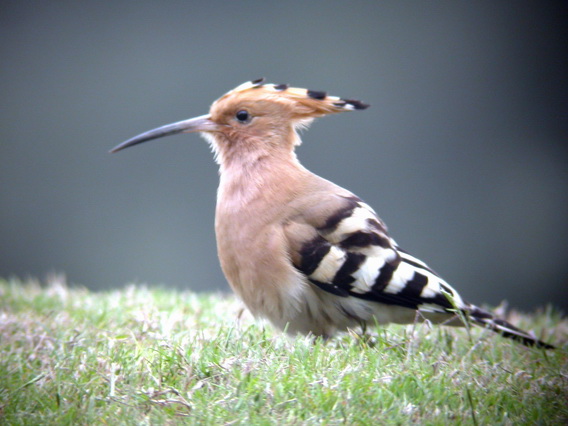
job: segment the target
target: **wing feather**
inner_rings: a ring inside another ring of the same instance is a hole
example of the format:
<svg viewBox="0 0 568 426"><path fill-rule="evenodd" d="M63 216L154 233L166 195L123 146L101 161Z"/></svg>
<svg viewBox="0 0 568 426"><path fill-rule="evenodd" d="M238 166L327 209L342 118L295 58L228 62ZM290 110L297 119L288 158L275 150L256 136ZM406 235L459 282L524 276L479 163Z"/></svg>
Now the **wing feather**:
<svg viewBox="0 0 568 426"><path fill-rule="evenodd" d="M419 309L424 306L425 311L444 313L453 307L441 290L448 291L452 294L457 295L439 276L424 263L401 250L388 235L386 228L383 223L369 206L356 197L345 197L343 205L336 210L322 226L317 228L316 236L309 241L305 242L301 250L301 261L295 265L314 284L324 290L343 297L353 297L413 309Z"/></svg>
<svg viewBox="0 0 568 426"><path fill-rule="evenodd" d="M438 314L446 314L448 319L456 315L456 309L462 312L474 323L492 330L526 345L547 348L553 347L490 313L464 301L455 290L425 263L401 249L388 235L386 227L370 207L354 196L344 196L344 201L324 222L322 226L310 225L307 233L312 238L302 242L298 253L292 253L291 257L295 267L315 286L346 301L351 300L367 301L419 311L440 318ZM347 312L351 312L343 304L338 303ZM357 318L356 313L351 313L352 318Z"/></svg>

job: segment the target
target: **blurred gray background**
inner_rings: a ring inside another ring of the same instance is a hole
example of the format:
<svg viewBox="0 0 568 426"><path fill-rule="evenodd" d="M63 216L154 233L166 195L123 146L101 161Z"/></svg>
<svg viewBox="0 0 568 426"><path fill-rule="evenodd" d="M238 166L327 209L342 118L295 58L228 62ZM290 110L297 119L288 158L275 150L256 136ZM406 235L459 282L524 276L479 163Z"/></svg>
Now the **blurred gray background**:
<svg viewBox="0 0 568 426"><path fill-rule="evenodd" d="M0 7L0 277L44 277L51 272L64 272L72 283L100 290L132 282L198 290L229 290L217 262L213 224L218 171L206 142L196 135L177 135L112 155L107 151L123 140L160 125L206 113L213 100L244 81L265 76L269 82L286 83L370 102L370 110L318 119L304 137L297 155L309 169L355 192L377 210L400 245L427 262L471 301L495 305L505 298L513 306L528 310L549 303L567 310L568 157L565 145L568 136L567 45L563 31L567 21L566 2L370 2L318 1L308 2L214 1L50 2L4 1Z"/></svg>

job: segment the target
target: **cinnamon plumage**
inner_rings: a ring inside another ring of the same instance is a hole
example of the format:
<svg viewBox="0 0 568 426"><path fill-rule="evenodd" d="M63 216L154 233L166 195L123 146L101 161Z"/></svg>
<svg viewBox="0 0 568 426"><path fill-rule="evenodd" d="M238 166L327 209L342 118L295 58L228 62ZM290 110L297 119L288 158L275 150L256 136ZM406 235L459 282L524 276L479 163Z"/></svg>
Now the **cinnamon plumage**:
<svg viewBox="0 0 568 426"><path fill-rule="evenodd" d="M242 84L213 103L208 114L157 128L128 140L114 148L112 153L146 141L173 134L200 132L211 145L220 168L220 183L218 191L215 224L218 253L222 269L231 287L255 316L267 318L275 326L288 332L330 337L338 331L375 324L406 323L427 319L435 323L462 325L465 319L527 345L548 348L552 346L486 311L463 300L452 287L422 261L402 250L387 232L387 228L372 208L351 192L312 173L299 163L294 148L301 143L297 130L308 126L314 118L340 112L365 109L369 106L357 100L329 96L324 92L265 83L262 79Z"/></svg>

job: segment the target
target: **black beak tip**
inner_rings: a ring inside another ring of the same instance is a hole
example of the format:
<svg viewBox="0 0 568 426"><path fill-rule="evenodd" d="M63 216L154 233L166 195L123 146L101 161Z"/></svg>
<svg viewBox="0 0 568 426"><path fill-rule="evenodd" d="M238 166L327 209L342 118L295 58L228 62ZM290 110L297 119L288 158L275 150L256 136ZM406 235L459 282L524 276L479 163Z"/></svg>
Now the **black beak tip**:
<svg viewBox="0 0 568 426"><path fill-rule="evenodd" d="M124 149L141 142L143 142L144 141L136 142L132 141L134 140L128 140L116 146L110 150L109 151L110 154L113 154L123 150Z"/></svg>
<svg viewBox="0 0 568 426"><path fill-rule="evenodd" d="M123 149L120 145L117 146L108 151L109 154L113 154L118 152L119 151Z"/></svg>

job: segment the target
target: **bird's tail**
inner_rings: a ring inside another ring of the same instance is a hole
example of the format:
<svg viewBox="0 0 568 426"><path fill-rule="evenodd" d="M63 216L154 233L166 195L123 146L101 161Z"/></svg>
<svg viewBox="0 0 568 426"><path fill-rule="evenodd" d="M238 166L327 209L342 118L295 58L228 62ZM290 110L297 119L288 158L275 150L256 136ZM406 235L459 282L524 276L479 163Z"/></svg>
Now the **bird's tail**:
<svg viewBox="0 0 568 426"><path fill-rule="evenodd" d="M512 339L521 343L527 346L545 349L555 349L554 346L544 342L504 320L496 317L492 314L474 305L468 305L463 311L470 320L475 324L489 329L500 334L504 337Z"/></svg>

